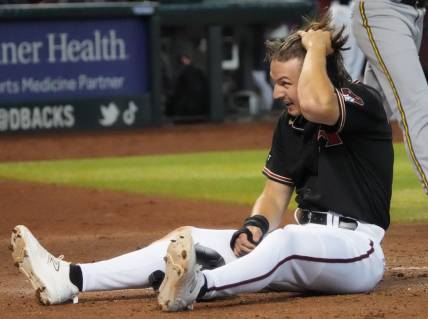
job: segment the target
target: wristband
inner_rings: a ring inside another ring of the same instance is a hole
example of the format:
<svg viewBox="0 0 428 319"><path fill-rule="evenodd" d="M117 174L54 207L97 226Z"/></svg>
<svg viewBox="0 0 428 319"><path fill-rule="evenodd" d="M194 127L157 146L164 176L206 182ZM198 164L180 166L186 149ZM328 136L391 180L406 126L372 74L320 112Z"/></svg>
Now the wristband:
<svg viewBox="0 0 428 319"><path fill-rule="evenodd" d="M255 226L260 228L263 234L263 236L268 232L269 228L269 223L267 219L267 218L262 215L253 215L253 216L246 218L244 222L244 226Z"/></svg>
<svg viewBox="0 0 428 319"><path fill-rule="evenodd" d="M268 231L269 229L269 223L265 216L259 215L255 215L245 219L244 224L242 227L233 234L230 242L230 246L233 251L234 248L236 239L238 238L240 234L245 233L247 236L248 241L255 245L258 245ZM254 241L252 232L246 227L249 226L254 226L260 228L263 234L260 240L257 242Z"/></svg>

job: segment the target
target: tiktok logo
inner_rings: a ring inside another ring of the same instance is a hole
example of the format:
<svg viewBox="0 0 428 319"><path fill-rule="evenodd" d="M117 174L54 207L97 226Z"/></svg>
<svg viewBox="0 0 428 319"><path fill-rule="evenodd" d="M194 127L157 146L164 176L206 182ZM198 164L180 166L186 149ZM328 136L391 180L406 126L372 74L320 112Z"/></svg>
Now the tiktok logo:
<svg viewBox="0 0 428 319"><path fill-rule="evenodd" d="M136 116L138 109L137 105L133 102L135 101L130 101L128 105L128 107L123 113L123 120L126 125L130 125L134 124Z"/></svg>

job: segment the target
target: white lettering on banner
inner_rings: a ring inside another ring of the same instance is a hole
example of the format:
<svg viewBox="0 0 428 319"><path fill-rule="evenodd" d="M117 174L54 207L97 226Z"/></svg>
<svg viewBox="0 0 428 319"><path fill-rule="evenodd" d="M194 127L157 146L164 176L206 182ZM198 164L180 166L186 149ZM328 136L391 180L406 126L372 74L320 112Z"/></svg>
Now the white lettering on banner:
<svg viewBox="0 0 428 319"><path fill-rule="evenodd" d="M31 128L35 129L39 129L43 128L43 124L40 109L38 108L34 108L31 120L31 126L27 128L23 127L23 129L27 129ZM46 126L50 126L50 124Z"/></svg>
<svg viewBox="0 0 428 319"><path fill-rule="evenodd" d="M63 128L69 128L73 127L75 123L74 108L71 104L65 105L45 106L41 107L27 108L28 107L6 109L0 108L0 131L14 131L19 130L40 129Z"/></svg>
<svg viewBox="0 0 428 319"><path fill-rule="evenodd" d="M111 29L106 32L95 29L89 38L81 40L75 39L70 37L69 33L50 33L46 34L46 42L39 41L5 42L0 42L0 65L17 65L38 64L42 62L40 57L45 57L47 63L65 63L115 61L122 61L128 58L126 50L126 41L118 36L116 30ZM44 49L46 45L48 49Z"/></svg>
<svg viewBox="0 0 428 319"><path fill-rule="evenodd" d="M64 123L66 127L73 127L75 123L74 113L74 109L72 105L66 105L64 108L63 112L64 118Z"/></svg>
<svg viewBox="0 0 428 319"><path fill-rule="evenodd" d="M33 77L21 78L21 90L24 94L25 92L38 93L52 93L68 91L76 91L77 86L77 82L75 79L55 78L46 77L41 80L32 78Z"/></svg>
<svg viewBox="0 0 428 319"><path fill-rule="evenodd" d="M18 81L12 81L8 79L8 80L0 82L0 93L5 94L16 94L20 93L20 86Z"/></svg>
<svg viewBox="0 0 428 319"><path fill-rule="evenodd" d="M98 30L94 30L92 38L80 41L75 39L70 39L68 33L51 33L47 34L48 42L48 63L55 63L58 61L63 63L70 62L74 63L81 62L93 62L126 60L127 58L125 41L117 36L115 30L109 30L108 35L104 35Z"/></svg>
<svg viewBox="0 0 428 319"><path fill-rule="evenodd" d="M19 109L10 109L9 114L9 124L10 130L15 130L19 129L20 123L20 118Z"/></svg>
<svg viewBox="0 0 428 319"><path fill-rule="evenodd" d="M40 63L40 50L44 44L38 41L32 42L24 41L20 43L10 42L0 42L0 65L6 65L13 64L11 65L20 64L35 64Z"/></svg>
<svg viewBox="0 0 428 319"><path fill-rule="evenodd" d="M78 78L78 86L79 90L102 90L119 89L123 87L124 81L124 77L105 77L101 76L95 77L90 77L84 74L80 74Z"/></svg>
<svg viewBox="0 0 428 319"><path fill-rule="evenodd" d="M101 76L91 77L85 74L81 74L76 78L63 78L59 77L55 78L47 77L41 79L30 77L23 77L20 82L8 80L0 82L0 93L10 94L27 93L39 94L42 93L58 93L82 91L111 90L119 90L124 87L125 77L120 77L110 76L112 77Z"/></svg>

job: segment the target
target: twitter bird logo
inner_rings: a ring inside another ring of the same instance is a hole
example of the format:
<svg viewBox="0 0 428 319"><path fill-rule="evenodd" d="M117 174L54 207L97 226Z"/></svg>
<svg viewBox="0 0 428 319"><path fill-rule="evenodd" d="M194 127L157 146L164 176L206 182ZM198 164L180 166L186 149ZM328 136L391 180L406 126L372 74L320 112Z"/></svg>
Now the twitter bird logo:
<svg viewBox="0 0 428 319"><path fill-rule="evenodd" d="M99 121L99 123L103 126L107 127L113 125L117 120L119 116L119 110L116 104L112 102L107 106L101 105L101 111L102 117Z"/></svg>

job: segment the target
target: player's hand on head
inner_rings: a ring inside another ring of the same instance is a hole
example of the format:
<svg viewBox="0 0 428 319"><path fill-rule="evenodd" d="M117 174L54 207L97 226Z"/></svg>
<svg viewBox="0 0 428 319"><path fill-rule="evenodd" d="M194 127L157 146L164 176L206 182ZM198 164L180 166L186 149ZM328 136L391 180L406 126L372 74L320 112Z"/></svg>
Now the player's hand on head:
<svg viewBox="0 0 428 319"><path fill-rule="evenodd" d="M332 36L331 32L322 30L312 30L304 31L302 30L298 32L302 40L302 45L308 50L311 48L321 48L325 50L326 55L332 54L334 52L332 48L331 41Z"/></svg>
<svg viewBox="0 0 428 319"><path fill-rule="evenodd" d="M263 236L263 232L262 231L259 227L255 226L246 226L249 231L251 232L252 236L252 241L249 239L246 233L241 233L237 238L235 242L234 248L233 250L235 255L239 257L243 256L247 254L253 250L261 240Z"/></svg>

